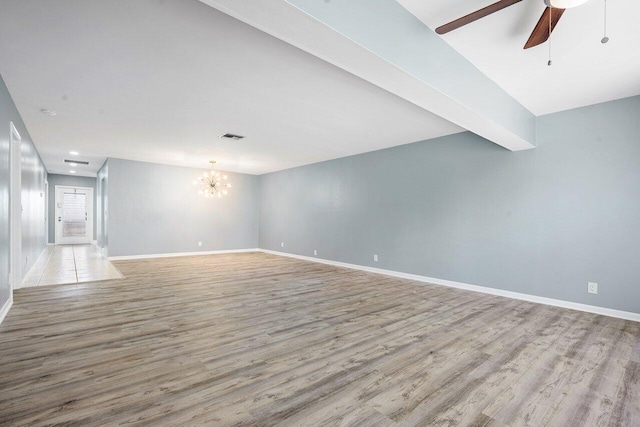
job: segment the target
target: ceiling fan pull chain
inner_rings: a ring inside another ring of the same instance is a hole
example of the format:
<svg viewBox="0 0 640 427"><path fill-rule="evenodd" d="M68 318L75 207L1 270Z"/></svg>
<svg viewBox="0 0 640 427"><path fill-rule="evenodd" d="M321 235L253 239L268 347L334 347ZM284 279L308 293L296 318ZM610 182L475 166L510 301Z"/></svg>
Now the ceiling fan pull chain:
<svg viewBox="0 0 640 427"><path fill-rule="evenodd" d="M604 0L604 34L602 40L601 38L601 43L604 44L608 42L610 40L609 39L606 34L607 32L607 0Z"/></svg>
<svg viewBox="0 0 640 427"><path fill-rule="evenodd" d="M548 64L546 65L550 66L552 65L551 54L551 35L552 31L551 16L553 14L549 13L549 27L548 46L549 50L548 55Z"/></svg>

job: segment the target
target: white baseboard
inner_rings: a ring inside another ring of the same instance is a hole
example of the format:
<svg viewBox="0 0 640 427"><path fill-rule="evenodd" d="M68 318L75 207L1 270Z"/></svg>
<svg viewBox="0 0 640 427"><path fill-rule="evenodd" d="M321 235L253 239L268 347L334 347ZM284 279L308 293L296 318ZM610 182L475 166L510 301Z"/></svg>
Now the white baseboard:
<svg viewBox="0 0 640 427"><path fill-rule="evenodd" d="M259 251L270 254L289 257L303 260L358 270L417 281L417 282L428 283L499 296L531 302L570 309L603 315L611 317L640 322L640 313L636 313L589 305L550 298L492 288L447 280L377 268L329 260L314 257L291 254L282 252L263 249L259 249Z"/></svg>
<svg viewBox="0 0 640 427"><path fill-rule="evenodd" d="M5 303L0 311L0 324L1 324L8 313L13 303L13 296L11 295L7 301Z"/></svg>
<svg viewBox="0 0 640 427"><path fill-rule="evenodd" d="M251 249L240 249L226 250L208 251L188 252L172 253L154 254L142 255L120 256L116 256L108 257L108 259L113 261L120 260L130 260L141 259L160 258L173 257L192 256L207 255L226 254L235 253L258 252L261 250L257 248L253 248Z"/></svg>

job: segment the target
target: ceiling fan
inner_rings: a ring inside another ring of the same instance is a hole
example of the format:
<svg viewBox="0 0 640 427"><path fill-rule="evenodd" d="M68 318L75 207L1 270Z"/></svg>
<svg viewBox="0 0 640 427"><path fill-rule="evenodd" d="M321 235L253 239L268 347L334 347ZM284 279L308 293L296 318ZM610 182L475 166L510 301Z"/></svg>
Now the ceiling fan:
<svg viewBox="0 0 640 427"><path fill-rule="evenodd" d="M589 0L544 0L546 7L524 47L525 50L546 42L566 9L578 6L587 2ZM436 33L440 34L444 34L487 16L522 1L523 0L500 0L495 3L441 26L436 29Z"/></svg>

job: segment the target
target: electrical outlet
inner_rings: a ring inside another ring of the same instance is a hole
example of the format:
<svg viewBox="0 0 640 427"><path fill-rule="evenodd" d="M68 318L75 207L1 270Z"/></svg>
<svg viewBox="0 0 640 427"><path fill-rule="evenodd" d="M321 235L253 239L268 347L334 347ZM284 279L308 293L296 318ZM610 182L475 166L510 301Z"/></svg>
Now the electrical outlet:
<svg viewBox="0 0 640 427"><path fill-rule="evenodd" d="M313 253L315 257L316 255L317 257L317 250L314 249Z"/></svg>
<svg viewBox="0 0 640 427"><path fill-rule="evenodd" d="M281 241L281 247L283 248L285 246L283 241L282 243Z"/></svg>
<svg viewBox="0 0 640 427"><path fill-rule="evenodd" d="M203 246L203 242L199 241L198 244L199 247L202 247Z"/></svg>
<svg viewBox="0 0 640 427"><path fill-rule="evenodd" d="M373 257L374 262L378 262L378 255L376 254L374 254Z"/></svg>
<svg viewBox="0 0 640 427"><path fill-rule="evenodd" d="M588 293L595 294L599 293L598 292L598 284L594 282L588 282Z"/></svg>

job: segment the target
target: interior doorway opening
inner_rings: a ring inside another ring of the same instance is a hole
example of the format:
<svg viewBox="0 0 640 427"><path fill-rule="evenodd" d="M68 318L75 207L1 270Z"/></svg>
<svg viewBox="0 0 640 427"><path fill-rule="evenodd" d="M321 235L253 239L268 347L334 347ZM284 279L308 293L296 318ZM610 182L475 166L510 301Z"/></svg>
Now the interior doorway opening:
<svg viewBox="0 0 640 427"><path fill-rule="evenodd" d="M22 217L21 174L22 174L21 161L22 157L21 152L21 136L12 122L10 122L10 196L9 200L10 212L9 218L10 228L10 255L9 280L11 292L20 287L22 279L22 239L21 235Z"/></svg>

